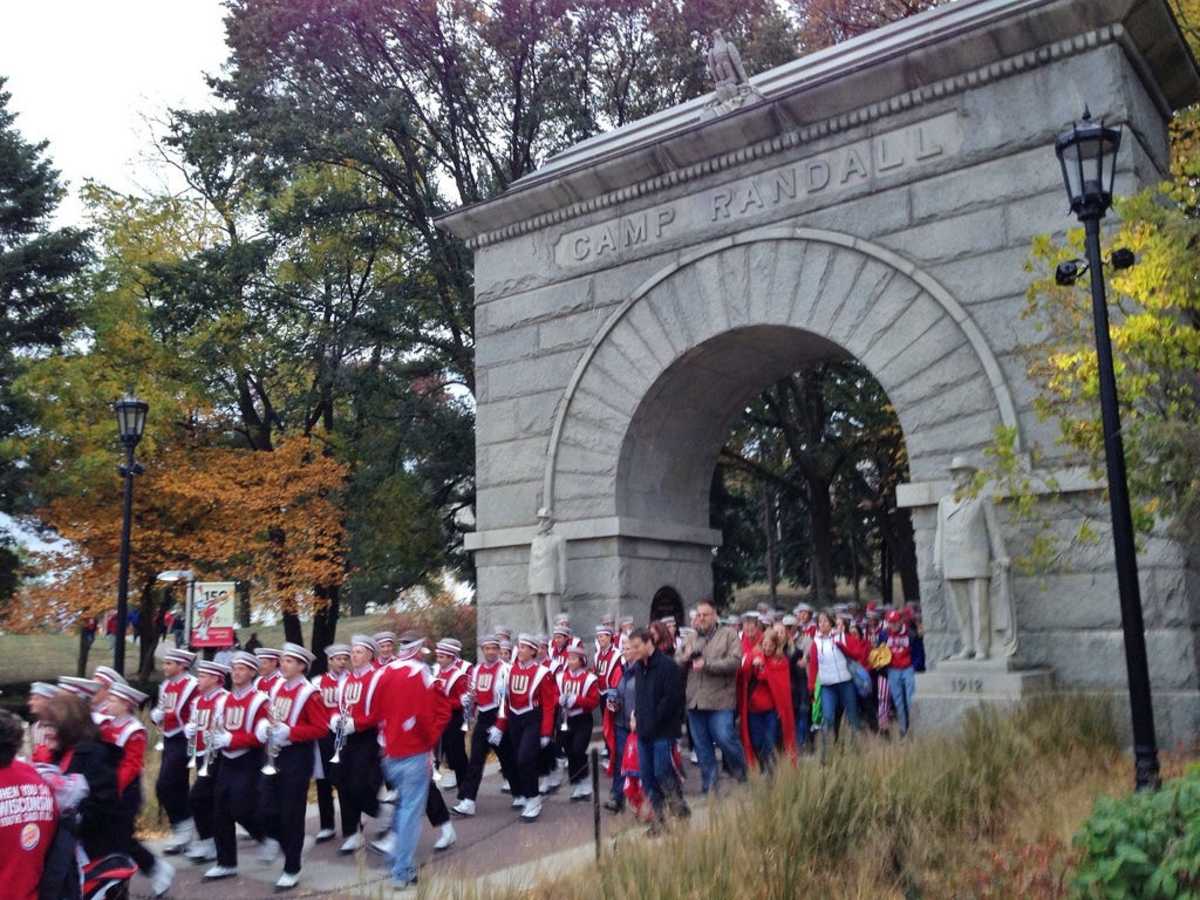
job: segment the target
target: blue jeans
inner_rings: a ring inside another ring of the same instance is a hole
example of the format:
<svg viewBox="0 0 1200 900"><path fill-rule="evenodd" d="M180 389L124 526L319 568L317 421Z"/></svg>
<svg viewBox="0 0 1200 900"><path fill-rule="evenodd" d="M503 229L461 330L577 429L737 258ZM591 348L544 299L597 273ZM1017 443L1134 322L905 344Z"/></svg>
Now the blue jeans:
<svg viewBox="0 0 1200 900"><path fill-rule="evenodd" d="M392 825L395 843L390 861L392 882L399 885L407 884L415 880L417 872L414 862L414 854L421 834L421 821L424 814L430 782L430 758L428 752L404 757L383 757L383 771L388 783L397 792L397 796Z"/></svg>
<svg viewBox="0 0 1200 900"><path fill-rule="evenodd" d="M626 743L630 732L619 724L615 724L614 756L612 760L614 772L611 787L611 799L618 804L624 804L624 777L621 772Z"/></svg>
<svg viewBox="0 0 1200 900"><path fill-rule="evenodd" d="M910 666L902 669L888 668L887 677L891 698L896 710L901 736L907 734L912 701L915 691L915 675L914 668Z"/></svg>
<svg viewBox="0 0 1200 900"><path fill-rule="evenodd" d="M734 711L728 709L712 710L689 709L688 714L689 730L700 766L702 779L702 790L705 794L712 788L718 778L718 766L714 746L720 746L724 760L739 781L746 778L746 762L743 749L734 728Z"/></svg>
<svg viewBox="0 0 1200 900"><path fill-rule="evenodd" d="M669 798L673 807L683 805L682 790L672 760L672 740L668 739L646 740L638 735L639 769L642 785L657 818L662 818L664 804Z"/></svg>
<svg viewBox="0 0 1200 900"><path fill-rule="evenodd" d="M822 685L822 716L823 728L829 731L833 730L839 708L843 711L852 729L856 731L860 729L860 724L858 698L852 678L848 680L830 685Z"/></svg>
<svg viewBox="0 0 1200 900"><path fill-rule="evenodd" d="M760 767L765 771L772 770L776 749L776 745L780 732L780 720L774 709L764 712L748 714L748 728L751 745Z"/></svg>

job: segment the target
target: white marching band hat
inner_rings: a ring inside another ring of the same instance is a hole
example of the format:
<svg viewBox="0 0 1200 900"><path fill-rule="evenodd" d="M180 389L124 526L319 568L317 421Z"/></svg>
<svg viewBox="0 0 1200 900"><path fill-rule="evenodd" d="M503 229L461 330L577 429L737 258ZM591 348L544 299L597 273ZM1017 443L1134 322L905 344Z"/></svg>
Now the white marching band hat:
<svg viewBox="0 0 1200 900"><path fill-rule="evenodd" d="M274 648L259 647L254 652L255 656L260 660L267 659L278 661L281 656L281 651Z"/></svg>
<svg viewBox="0 0 1200 900"><path fill-rule="evenodd" d="M93 673L93 679L100 682L107 687L116 684L127 684L126 679L113 668L106 666L98 666Z"/></svg>
<svg viewBox="0 0 1200 900"><path fill-rule="evenodd" d="M376 633L372 636L377 645L385 642L396 643L396 636L394 632L390 631L381 631Z"/></svg>
<svg viewBox="0 0 1200 900"><path fill-rule="evenodd" d="M281 649L281 657L288 657L295 659L304 663L306 667L311 666L316 657L311 651L301 645L290 642L285 642Z"/></svg>
<svg viewBox="0 0 1200 900"><path fill-rule="evenodd" d="M517 645L526 645L537 651L539 645L539 640L538 636L526 633L522 633L518 637Z"/></svg>
<svg viewBox="0 0 1200 900"><path fill-rule="evenodd" d="M63 689L59 686L44 682L38 681L31 684L29 692L31 696L39 696L48 698L56 695Z"/></svg>
<svg viewBox="0 0 1200 900"><path fill-rule="evenodd" d="M335 643L327 646L324 651L327 658L331 658L340 655L350 655L351 651L351 645L344 643Z"/></svg>
<svg viewBox="0 0 1200 900"><path fill-rule="evenodd" d="M89 679L72 676L60 676L58 679L58 685L62 689L82 697L90 697L95 695L99 691L101 686L98 682Z"/></svg>
<svg viewBox="0 0 1200 900"><path fill-rule="evenodd" d="M452 638L444 638L436 643L436 652L455 657L460 657L462 650L462 645L459 640Z"/></svg>
<svg viewBox="0 0 1200 900"><path fill-rule="evenodd" d="M194 668L197 675L203 674L215 676L223 679L226 676L230 674L230 667L222 663L219 663L214 660L201 660L195 664Z"/></svg>
<svg viewBox="0 0 1200 900"><path fill-rule="evenodd" d="M162 660L175 662L182 665L186 668L190 668L194 662L197 654L182 648L170 648L163 653Z"/></svg>
<svg viewBox="0 0 1200 900"><path fill-rule="evenodd" d="M133 704L136 709L140 707L148 700L148 695L125 682L121 682L113 683L110 689L110 695L127 701Z"/></svg>
<svg viewBox="0 0 1200 900"><path fill-rule="evenodd" d="M351 647L361 646L369 650L373 655L377 655L379 651L378 645L375 639L370 636L362 634L356 634L351 636Z"/></svg>
<svg viewBox="0 0 1200 900"><path fill-rule="evenodd" d="M239 651L234 653L230 661L230 666L237 665L243 665L250 668L256 672L260 669L259 659L255 654L244 651Z"/></svg>

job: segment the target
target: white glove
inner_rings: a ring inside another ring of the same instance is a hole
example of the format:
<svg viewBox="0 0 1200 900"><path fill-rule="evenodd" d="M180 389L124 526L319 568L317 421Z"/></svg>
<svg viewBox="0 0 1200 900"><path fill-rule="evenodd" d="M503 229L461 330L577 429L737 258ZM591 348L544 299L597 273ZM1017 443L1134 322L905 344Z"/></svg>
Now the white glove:
<svg viewBox="0 0 1200 900"><path fill-rule="evenodd" d="M549 746L551 742L551 738L548 736L544 736L540 738L540 747L544 749Z"/></svg>
<svg viewBox="0 0 1200 900"><path fill-rule="evenodd" d="M194 740L197 732L196 724L193 722L189 722L183 727L184 734L187 740L190 741Z"/></svg>
<svg viewBox="0 0 1200 900"><path fill-rule="evenodd" d="M164 711L157 707L151 710L150 717L154 724L160 727L164 719Z"/></svg>
<svg viewBox="0 0 1200 900"><path fill-rule="evenodd" d="M488 729L487 736L488 743L493 746L499 746L503 739L503 732L497 726L493 726Z"/></svg>
<svg viewBox="0 0 1200 900"><path fill-rule="evenodd" d="M340 726L344 734L347 735L354 733L355 729L355 725L352 716L338 713L333 715L330 720L329 727L331 732L336 732Z"/></svg>
<svg viewBox="0 0 1200 900"><path fill-rule="evenodd" d="M220 731L213 734L208 742L212 749L217 751L222 750L230 746L232 739L232 733L225 731Z"/></svg>
<svg viewBox="0 0 1200 900"><path fill-rule="evenodd" d="M278 723L271 728L271 741L278 747L284 747L290 745L290 727L283 723Z"/></svg>
<svg viewBox="0 0 1200 900"><path fill-rule="evenodd" d="M569 709L574 708L576 703L576 695L572 694L564 695L563 704L564 708Z"/></svg>
<svg viewBox="0 0 1200 900"><path fill-rule="evenodd" d="M256 740L264 746L268 741L271 724L268 719L264 718L257 723L254 732Z"/></svg>

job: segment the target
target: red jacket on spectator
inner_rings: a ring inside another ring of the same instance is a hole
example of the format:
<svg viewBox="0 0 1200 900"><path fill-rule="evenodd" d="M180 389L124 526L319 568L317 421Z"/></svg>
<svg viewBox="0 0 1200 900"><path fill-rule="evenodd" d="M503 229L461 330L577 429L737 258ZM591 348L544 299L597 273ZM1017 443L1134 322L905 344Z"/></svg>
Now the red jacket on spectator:
<svg viewBox="0 0 1200 900"><path fill-rule="evenodd" d="M3 887L3 896L15 900L36 900L46 855L56 833L58 814L51 790L33 767L14 759L10 765L0 768L0 883Z"/></svg>
<svg viewBox="0 0 1200 900"><path fill-rule="evenodd" d="M422 663L412 660L397 660L376 672L367 689L367 696L362 708L354 711L355 729L360 730L378 724L382 729L385 742L385 753L388 757L399 758L429 752L438 742L451 714L449 701L436 687L431 675Z"/></svg>
<svg viewBox="0 0 1200 900"><path fill-rule="evenodd" d="M891 658L890 667L900 669L912 667L911 646L911 635L906 624L897 633L888 629L886 645L891 652Z"/></svg>

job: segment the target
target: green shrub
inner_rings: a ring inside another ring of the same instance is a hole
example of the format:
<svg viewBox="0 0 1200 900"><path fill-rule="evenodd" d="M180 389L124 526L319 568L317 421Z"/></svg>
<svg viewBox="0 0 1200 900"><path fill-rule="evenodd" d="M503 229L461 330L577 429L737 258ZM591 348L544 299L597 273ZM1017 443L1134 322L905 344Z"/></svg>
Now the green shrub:
<svg viewBox="0 0 1200 900"><path fill-rule="evenodd" d="M1083 854L1071 884L1075 895L1081 898L1200 898L1200 766L1192 766L1183 777L1167 782L1158 793L1138 793L1116 798L1106 797L1097 801L1092 814L1075 838L1075 845Z"/></svg>

